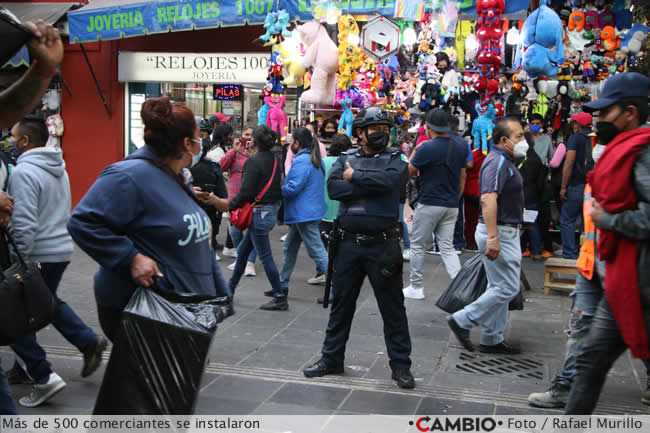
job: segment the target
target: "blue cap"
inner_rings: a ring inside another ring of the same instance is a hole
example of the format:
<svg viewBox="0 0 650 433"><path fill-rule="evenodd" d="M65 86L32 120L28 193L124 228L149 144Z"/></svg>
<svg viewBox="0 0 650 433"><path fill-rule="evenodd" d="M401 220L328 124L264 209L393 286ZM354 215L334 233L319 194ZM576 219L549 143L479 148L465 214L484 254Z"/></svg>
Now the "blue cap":
<svg viewBox="0 0 650 433"><path fill-rule="evenodd" d="M612 105L625 98L647 98L650 79L642 74L635 72L627 72L612 76L606 80L602 91L599 97L595 100L583 105L583 110L589 112L604 109Z"/></svg>

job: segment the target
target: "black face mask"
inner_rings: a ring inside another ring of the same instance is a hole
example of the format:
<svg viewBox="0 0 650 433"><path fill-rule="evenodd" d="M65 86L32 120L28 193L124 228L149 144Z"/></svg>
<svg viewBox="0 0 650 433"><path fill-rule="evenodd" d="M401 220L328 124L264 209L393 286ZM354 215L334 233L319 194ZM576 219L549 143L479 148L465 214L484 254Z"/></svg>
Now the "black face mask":
<svg viewBox="0 0 650 433"><path fill-rule="evenodd" d="M613 122L601 121L596 122L596 133L597 141L601 144L606 145L610 143L614 138L622 132Z"/></svg>
<svg viewBox="0 0 650 433"><path fill-rule="evenodd" d="M327 139L331 139L336 133L335 131L325 131L322 133L322 137Z"/></svg>
<svg viewBox="0 0 650 433"><path fill-rule="evenodd" d="M371 149L375 151L383 150L389 145L390 137L388 133L380 131L375 132L371 133L367 136L367 146Z"/></svg>

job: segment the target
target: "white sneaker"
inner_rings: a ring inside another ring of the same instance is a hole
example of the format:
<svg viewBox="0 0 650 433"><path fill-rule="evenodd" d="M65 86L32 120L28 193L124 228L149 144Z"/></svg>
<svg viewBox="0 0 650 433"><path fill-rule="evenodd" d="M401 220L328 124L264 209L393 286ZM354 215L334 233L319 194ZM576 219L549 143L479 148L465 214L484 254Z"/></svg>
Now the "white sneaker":
<svg viewBox="0 0 650 433"><path fill-rule="evenodd" d="M221 261L221 257L216 253L215 254L216 261Z"/></svg>
<svg viewBox="0 0 650 433"><path fill-rule="evenodd" d="M236 264L236 262L231 263L233 264L228 265L227 269L231 271L234 271Z"/></svg>
<svg viewBox="0 0 650 433"><path fill-rule="evenodd" d="M283 235L280 239L280 241L285 242L286 238L287 238L287 234Z"/></svg>
<svg viewBox="0 0 650 433"><path fill-rule="evenodd" d="M410 249L404 249L403 252L403 260L407 262L411 261L410 260Z"/></svg>
<svg viewBox="0 0 650 433"><path fill-rule="evenodd" d="M57 373L51 373L48 379L48 382L44 384L37 384L33 385L32 390L28 396L22 397L19 401L20 405L31 408L40 406L66 387L66 384Z"/></svg>
<svg viewBox="0 0 650 433"><path fill-rule="evenodd" d="M308 284L313 285L325 284L326 282L326 275L324 274L318 274L307 281Z"/></svg>
<svg viewBox="0 0 650 433"><path fill-rule="evenodd" d="M222 255L226 257L236 258L237 256L237 252L236 248L228 248L224 247L222 251Z"/></svg>
<svg viewBox="0 0 650 433"><path fill-rule="evenodd" d="M416 289L409 285L409 286L404 289L403 290L404 297L407 298L421 300L425 298L422 288Z"/></svg>
<svg viewBox="0 0 650 433"><path fill-rule="evenodd" d="M247 262L244 274L244 276L256 276L255 262Z"/></svg>

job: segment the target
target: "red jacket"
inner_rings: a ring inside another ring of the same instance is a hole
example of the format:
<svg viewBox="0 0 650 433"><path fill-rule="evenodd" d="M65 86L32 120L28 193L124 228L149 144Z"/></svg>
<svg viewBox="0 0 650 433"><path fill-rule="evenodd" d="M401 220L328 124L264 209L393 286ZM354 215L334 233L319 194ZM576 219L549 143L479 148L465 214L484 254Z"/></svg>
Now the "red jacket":
<svg viewBox="0 0 650 433"><path fill-rule="evenodd" d="M646 327L643 317L639 288L638 258L637 241L626 237L623 234L602 229L598 245L600 258L606 262L605 293L623 338L635 358L645 359L650 357ZM636 158L643 145L650 143L650 128L642 128L620 134L609 144L593 170L588 175L587 182L592 185L592 195L607 213L616 213L636 209L638 204L632 178L632 172Z"/></svg>
<svg viewBox="0 0 650 433"><path fill-rule="evenodd" d="M475 149L472 151L473 163L473 167L468 171L467 176L464 195L475 197L479 198L479 174L482 164L486 157L480 149Z"/></svg>

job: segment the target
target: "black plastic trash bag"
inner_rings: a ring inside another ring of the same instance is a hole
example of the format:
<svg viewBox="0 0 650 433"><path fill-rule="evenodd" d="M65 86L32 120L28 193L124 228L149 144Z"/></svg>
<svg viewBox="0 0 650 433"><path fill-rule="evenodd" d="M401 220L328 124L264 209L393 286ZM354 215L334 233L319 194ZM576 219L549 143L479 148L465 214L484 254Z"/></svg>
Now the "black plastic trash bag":
<svg viewBox="0 0 650 433"><path fill-rule="evenodd" d="M466 261L461 269L450 285L436 302L436 306L449 313L452 314L475 301L486 291L488 282L483 264L481 255L476 255ZM519 291L509 304L509 310L524 310L524 299L521 287Z"/></svg>
<svg viewBox="0 0 650 433"><path fill-rule="evenodd" d="M480 255L475 255L466 261L457 275L446 290L445 290L436 303L436 306L451 314L462 309L476 300L485 292L488 283L487 278Z"/></svg>
<svg viewBox="0 0 650 433"><path fill-rule="evenodd" d="M212 339L218 324L226 317L225 298L209 298L192 294L162 293L148 289L138 288L124 310L121 323L94 409L94 414L100 415L137 414L160 414L185 415L193 413L202 375L205 367Z"/></svg>

